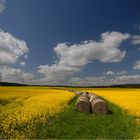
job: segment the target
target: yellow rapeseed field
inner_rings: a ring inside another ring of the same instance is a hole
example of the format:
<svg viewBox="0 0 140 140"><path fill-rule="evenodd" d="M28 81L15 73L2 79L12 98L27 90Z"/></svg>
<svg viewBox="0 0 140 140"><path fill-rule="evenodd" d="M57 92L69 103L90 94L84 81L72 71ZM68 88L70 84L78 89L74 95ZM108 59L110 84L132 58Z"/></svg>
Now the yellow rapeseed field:
<svg viewBox="0 0 140 140"><path fill-rule="evenodd" d="M63 90L54 89L50 88L41 87L0 87L0 138L23 138L32 137L35 133L36 129L41 125L45 125L50 117L53 116L57 117L57 114L63 111L65 109L64 108L68 107L68 103L74 96L74 94L70 92Z"/></svg>
<svg viewBox="0 0 140 140"><path fill-rule="evenodd" d="M132 115L133 115L135 119L136 119L139 124L140 124L140 89L127 89L123 88L125 89L119 88L97 88L93 89L83 89L85 90L96 94L115 104L123 109L127 111Z"/></svg>

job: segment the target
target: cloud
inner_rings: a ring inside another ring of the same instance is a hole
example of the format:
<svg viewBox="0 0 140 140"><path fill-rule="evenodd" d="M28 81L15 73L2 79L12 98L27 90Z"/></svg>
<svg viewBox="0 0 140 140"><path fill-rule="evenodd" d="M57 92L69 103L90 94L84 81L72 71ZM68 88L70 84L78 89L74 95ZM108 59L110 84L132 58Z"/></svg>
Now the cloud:
<svg viewBox="0 0 140 140"><path fill-rule="evenodd" d="M5 0L0 0L0 13L4 11L3 10L5 9Z"/></svg>
<svg viewBox="0 0 140 140"><path fill-rule="evenodd" d="M33 74L32 74L25 72L24 72L20 69L11 68L11 64L15 64L17 62L22 55L25 59L27 58L28 48L26 42L15 37L9 33L5 32L1 30L0 31L0 72L2 76L2 80L8 82L14 82L21 83L23 82L28 83L32 83L33 78ZM21 61L20 64L21 66L25 66L26 63L23 61Z"/></svg>
<svg viewBox="0 0 140 140"><path fill-rule="evenodd" d="M28 57L27 53L24 57L26 60Z"/></svg>
<svg viewBox="0 0 140 140"><path fill-rule="evenodd" d="M132 39L132 44L136 45L140 44L140 35L136 35L132 37L133 41Z"/></svg>
<svg viewBox="0 0 140 140"><path fill-rule="evenodd" d="M26 55L27 51L28 53L28 48L26 42L15 37L9 33L5 32L1 30L0 31L0 65L7 65L16 63L19 57L20 57L23 55L27 56Z"/></svg>
<svg viewBox="0 0 140 140"><path fill-rule="evenodd" d="M136 45L140 44L140 36L136 35L138 36L134 36L133 39L134 39L132 43ZM140 60L138 61L136 61L135 65L133 67L134 70L140 70ZM140 51L140 48L138 48L138 51Z"/></svg>
<svg viewBox="0 0 140 140"><path fill-rule="evenodd" d="M119 76L114 79L112 79L111 83L114 84L140 84L140 75L122 75L124 76Z"/></svg>
<svg viewBox="0 0 140 140"><path fill-rule="evenodd" d="M135 70L140 70L140 60L136 62L133 68Z"/></svg>
<svg viewBox="0 0 140 140"><path fill-rule="evenodd" d="M19 63L21 64L20 65L23 67L27 64L23 61Z"/></svg>
<svg viewBox="0 0 140 140"><path fill-rule="evenodd" d="M108 71L102 74L112 76L122 75L126 75L127 73L128 72L124 70L124 71L115 72L113 71Z"/></svg>
<svg viewBox="0 0 140 140"><path fill-rule="evenodd" d="M140 84L140 75L120 75L122 76L118 75L120 76L116 76L113 78L109 78L109 80L106 76L94 77L90 77L80 78L81 77L72 78L70 81L69 79L68 85L77 86L104 86L113 85L128 84Z"/></svg>
<svg viewBox="0 0 140 140"><path fill-rule="evenodd" d="M45 77L42 78L38 80L37 79L37 83L42 84L57 85L59 84L64 85L66 84L70 77L74 72L74 71L73 69L69 67L67 68L68 67L63 67L55 65L51 66L51 67L47 65L45 66L39 66L38 68L38 72L44 75ZM77 72L77 70L75 71L76 72Z"/></svg>
<svg viewBox="0 0 140 140"><path fill-rule="evenodd" d="M108 71L103 74L105 75L114 75L115 74L114 71Z"/></svg>
<svg viewBox="0 0 140 140"><path fill-rule="evenodd" d="M105 77L103 76L99 77L87 77L85 78L75 77L70 80L69 80L68 84L69 83L68 85L75 86L98 86L107 85L109 84L105 81Z"/></svg>
<svg viewBox="0 0 140 140"><path fill-rule="evenodd" d="M65 79L67 76L67 78L75 73L80 71L89 63L95 60L106 63L113 63L122 61L122 60L125 56L126 52L125 51L121 51L120 46L121 43L131 37L130 36L128 33L124 34L119 32L106 32L101 34L101 38L98 42L93 40L89 41L85 41L78 44L68 45L70 44L64 43L59 43L54 49L54 51L57 56L57 60L55 64L51 65L52 66L46 65L42 66L42 65L38 67L38 72L44 75L46 80L46 81L51 79L52 81L56 79Z"/></svg>
<svg viewBox="0 0 140 140"><path fill-rule="evenodd" d="M75 77L63 79L59 80L61 79L57 79L55 80L51 78L52 79L45 78L47 77L39 79L32 81L35 83L33 84L48 85L60 85L75 86L91 86L95 85L93 86L98 85L108 85L108 84L105 80L105 76L101 76L103 77L84 77L86 78Z"/></svg>
<svg viewBox="0 0 140 140"><path fill-rule="evenodd" d="M33 75L33 74L28 73L24 72L20 69L11 68L3 66L3 67L0 68L0 72L2 76L2 81L9 82L22 83L25 82L23 83L27 83L31 84L34 76Z"/></svg>

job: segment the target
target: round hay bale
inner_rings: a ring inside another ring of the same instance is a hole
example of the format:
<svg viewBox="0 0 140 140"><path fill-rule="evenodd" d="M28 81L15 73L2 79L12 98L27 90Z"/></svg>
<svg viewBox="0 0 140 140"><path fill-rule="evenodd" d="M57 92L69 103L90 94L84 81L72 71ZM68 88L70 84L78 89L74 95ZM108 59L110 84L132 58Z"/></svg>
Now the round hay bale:
<svg viewBox="0 0 140 140"><path fill-rule="evenodd" d="M87 97L89 100L89 96L87 92L81 92L80 95L81 96Z"/></svg>
<svg viewBox="0 0 140 140"><path fill-rule="evenodd" d="M89 93L88 95L89 97L96 94L93 93ZM96 96L97 96L98 95L96 95Z"/></svg>
<svg viewBox="0 0 140 140"><path fill-rule="evenodd" d="M91 102L91 108L93 113L98 114L107 114L107 109L106 105L104 101L98 98L94 100Z"/></svg>
<svg viewBox="0 0 140 140"><path fill-rule="evenodd" d="M83 92L80 92L80 94L81 96Z"/></svg>
<svg viewBox="0 0 140 140"><path fill-rule="evenodd" d="M91 93L88 94L88 95L90 99Z"/></svg>
<svg viewBox="0 0 140 140"><path fill-rule="evenodd" d="M96 99L99 98L99 97L94 94L91 94L89 100L91 102Z"/></svg>
<svg viewBox="0 0 140 140"><path fill-rule="evenodd" d="M76 108L79 112L83 112L90 113L91 108L90 103L88 99L89 98L83 97L85 96L80 96L77 101L76 104Z"/></svg>
<svg viewBox="0 0 140 140"><path fill-rule="evenodd" d="M85 96L79 96L77 100L78 101L82 99L80 98L87 100L89 99Z"/></svg>

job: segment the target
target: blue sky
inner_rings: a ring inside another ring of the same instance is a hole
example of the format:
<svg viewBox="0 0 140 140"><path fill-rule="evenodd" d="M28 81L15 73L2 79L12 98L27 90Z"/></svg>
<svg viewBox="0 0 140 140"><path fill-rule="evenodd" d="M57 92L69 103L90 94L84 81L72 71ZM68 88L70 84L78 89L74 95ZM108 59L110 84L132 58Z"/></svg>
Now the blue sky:
<svg viewBox="0 0 140 140"><path fill-rule="evenodd" d="M74 85L100 85L113 84L136 83L140 83L140 7L139 9L140 1L138 0L134 1L130 0L64 0L0 0L0 70L3 81L18 82L23 82L33 84L57 84L68 85L72 83Z"/></svg>

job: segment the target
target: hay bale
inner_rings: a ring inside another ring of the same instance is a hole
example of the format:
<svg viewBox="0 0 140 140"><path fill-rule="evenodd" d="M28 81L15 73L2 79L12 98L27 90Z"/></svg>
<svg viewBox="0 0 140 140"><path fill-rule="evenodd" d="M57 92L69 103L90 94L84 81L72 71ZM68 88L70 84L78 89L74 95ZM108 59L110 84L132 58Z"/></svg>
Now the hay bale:
<svg viewBox="0 0 140 140"><path fill-rule="evenodd" d="M98 96L94 94L90 94L89 99L90 103L94 100L100 97L98 97Z"/></svg>
<svg viewBox="0 0 140 140"><path fill-rule="evenodd" d="M98 98L94 99L91 103L91 108L93 113L98 114L107 114L107 110L106 103L102 100Z"/></svg>
<svg viewBox="0 0 140 140"><path fill-rule="evenodd" d="M89 93L87 92L82 92L81 91L80 96L83 96L89 99Z"/></svg>
<svg viewBox="0 0 140 140"><path fill-rule="evenodd" d="M89 93L88 95L90 99L90 96L95 95L94 93ZM96 94L96 96L97 96L97 95Z"/></svg>
<svg viewBox="0 0 140 140"><path fill-rule="evenodd" d="M79 112L83 112L90 113L91 109L91 106L89 101L87 97L81 96L80 96L77 101L76 104L76 108Z"/></svg>

